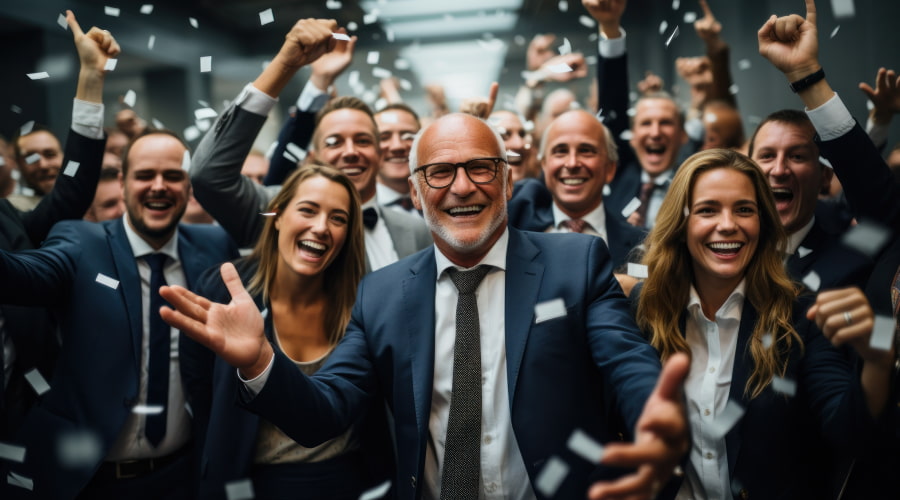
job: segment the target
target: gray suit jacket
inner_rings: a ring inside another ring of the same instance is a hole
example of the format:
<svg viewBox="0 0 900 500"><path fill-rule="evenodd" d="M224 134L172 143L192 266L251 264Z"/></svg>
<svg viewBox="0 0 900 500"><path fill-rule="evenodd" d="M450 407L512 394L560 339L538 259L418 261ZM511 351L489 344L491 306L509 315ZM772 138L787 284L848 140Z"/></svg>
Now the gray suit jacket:
<svg viewBox="0 0 900 500"><path fill-rule="evenodd" d="M192 160L190 175L195 197L214 219L222 226L241 248L253 246L261 233L265 222L260 213L265 212L269 201L280 191L280 186L261 186L240 174L242 165L267 117L251 113L233 104L221 116L199 144ZM422 220L414 216L391 210L379 210L393 241L398 257L402 258L426 247L432 242L430 233ZM371 270L367 260L366 269Z"/></svg>

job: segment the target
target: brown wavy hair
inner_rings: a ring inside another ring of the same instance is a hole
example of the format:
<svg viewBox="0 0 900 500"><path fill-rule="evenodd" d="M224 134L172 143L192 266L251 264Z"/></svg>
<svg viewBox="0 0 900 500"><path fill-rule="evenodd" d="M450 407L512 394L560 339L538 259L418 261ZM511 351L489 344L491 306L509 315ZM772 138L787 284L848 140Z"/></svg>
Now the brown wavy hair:
<svg viewBox="0 0 900 500"><path fill-rule="evenodd" d="M744 391L752 398L760 394L775 374L784 375L789 353L795 344L802 350L802 341L792 324L792 310L798 291L786 272L782 259L787 237L776 210L772 193L764 174L752 160L741 154L727 149L712 149L692 155L678 169L659 211L654 227L645 240L646 252L642 262L648 266L648 277L644 282L637 307L637 322L642 329L650 334L650 341L664 360L679 351L690 355L690 347L679 327L680 319L685 312L693 279L692 259L686 243L687 224L696 180L703 173L720 168L732 169L748 177L754 187L759 213L760 234L757 248L745 271L745 297L758 313L758 320L754 327L749 346L754 366ZM766 334L772 334L772 345L767 349L762 340Z"/></svg>
<svg viewBox="0 0 900 500"><path fill-rule="evenodd" d="M268 218L249 259L258 261L258 268L247 289L252 295L261 294L265 302L271 294L279 258L278 241L278 231L275 227L275 222L294 196L298 187L307 180L316 177L322 177L339 184L347 191L350 201L349 219L347 237L335 260L325 269L323 279L325 293L328 299L328 307L325 317L326 332L329 343L333 346L342 338L350 317L359 283L364 273L365 259L364 238L359 195L349 178L337 169L323 164L308 164L300 167L285 180L280 191L269 203L268 211L277 214Z"/></svg>

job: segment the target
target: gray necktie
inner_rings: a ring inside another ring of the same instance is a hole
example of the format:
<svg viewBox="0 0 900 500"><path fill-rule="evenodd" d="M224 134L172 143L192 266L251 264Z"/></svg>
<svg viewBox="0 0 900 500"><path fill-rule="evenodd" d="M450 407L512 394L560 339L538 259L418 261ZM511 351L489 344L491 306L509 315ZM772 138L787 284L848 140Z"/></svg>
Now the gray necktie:
<svg viewBox="0 0 900 500"><path fill-rule="evenodd" d="M454 352L453 383L444 456L440 500L478 498L480 478L481 402L482 397L481 380L480 328L475 291L491 266L479 266L469 271L460 271L452 268L447 271L459 292L456 314L456 334Z"/></svg>

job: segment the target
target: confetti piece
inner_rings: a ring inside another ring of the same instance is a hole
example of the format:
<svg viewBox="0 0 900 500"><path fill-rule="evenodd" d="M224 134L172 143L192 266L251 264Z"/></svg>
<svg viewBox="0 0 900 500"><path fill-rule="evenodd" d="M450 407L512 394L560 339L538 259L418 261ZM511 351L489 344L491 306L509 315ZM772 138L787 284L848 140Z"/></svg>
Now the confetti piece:
<svg viewBox="0 0 900 500"><path fill-rule="evenodd" d="M347 23L347 30L352 31L356 31L358 28L358 26L356 22L355 22L352 21Z"/></svg>
<svg viewBox="0 0 900 500"><path fill-rule="evenodd" d="M181 166L182 170L186 171L190 171L191 161L191 156L189 151L185 150L183 154L182 162Z"/></svg>
<svg viewBox="0 0 900 500"><path fill-rule="evenodd" d="M513 40L516 45L520 46L524 46L526 42L526 40L524 36L520 35L515 35Z"/></svg>
<svg viewBox="0 0 900 500"><path fill-rule="evenodd" d="M147 415L155 415L163 413L164 407L160 405L136 405L132 408L132 412L136 414Z"/></svg>
<svg viewBox="0 0 900 500"><path fill-rule="evenodd" d="M108 6L104 6L104 13L109 16L114 17L119 17L120 13L120 9L115 7Z"/></svg>
<svg viewBox="0 0 900 500"><path fill-rule="evenodd" d="M11 105L10 110L15 113L20 114L22 113L22 108L16 105Z"/></svg>
<svg viewBox="0 0 900 500"><path fill-rule="evenodd" d="M628 217L640 207L641 202L638 197L634 197L623 209L621 213L623 217Z"/></svg>
<svg viewBox="0 0 900 500"><path fill-rule="evenodd" d="M729 400L723 412L719 415L717 417L711 426L710 432L713 437L720 438L725 436L728 432L740 419L743 415L745 411L738 403L733 400Z"/></svg>
<svg viewBox="0 0 900 500"><path fill-rule="evenodd" d="M126 93L122 102L128 106L133 108L136 102L136 92L130 89Z"/></svg>
<svg viewBox="0 0 900 500"><path fill-rule="evenodd" d="M266 212L264 213L260 213L260 215L268 217L277 216L277 212Z"/></svg>
<svg viewBox="0 0 900 500"><path fill-rule="evenodd" d="M185 408L186 413L193 419L194 415L193 409L189 402L186 401L184 406Z"/></svg>
<svg viewBox="0 0 900 500"><path fill-rule="evenodd" d="M400 86L403 90L408 91L412 90L413 87L411 82L408 80L404 79L400 79L399 82Z"/></svg>
<svg viewBox="0 0 900 500"><path fill-rule="evenodd" d="M739 90L739 88L737 84L732 84L728 89L728 90L731 95L735 95L738 94Z"/></svg>
<svg viewBox="0 0 900 500"><path fill-rule="evenodd" d="M665 43L666 48L668 48L672 41L678 36L679 32L679 28L677 25L674 30L670 36L668 38Z"/></svg>
<svg viewBox="0 0 900 500"><path fill-rule="evenodd" d="M349 41L351 40L349 35L341 33L332 33L333 38L338 40Z"/></svg>
<svg viewBox="0 0 900 500"><path fill-rule="evenodd" d="M288 151L284 151L282 157L295 164L299 163L299 159L294 156L289 152Z"/></svg>
<svg viewBox="0 0 900 500"><path fill-rule="evenodd" d="M377 51L370 51L367 55L367 60L366 58L367 63L373 65L378 64L380 57L380 53Z"/></svg>
<svg viewBox="0 0 900 500"><path fill-rule="evenodd" d="M203 72L210 72L211 70L211 56L202 56L200 59L200 71Z"/></svg>
<svg viewBox="0 0 900 500"><path fill-rule="evenodd" d="M831 0L832 10L835 18L839 19L846 18L851 18L855 16L855 8L853 0Z"/></svg>
<svg viewBox="0 0 900 500"><path fill-rule="evenodd" d="M274 22L274 18L273 9L269 8L260 12L259 13L260 25L266 25Z"/></svg>
<svg viewBox="0 0 900 500"><path fill-rule="evenodd" d="M140 9L140 13L145 15L149 15L153 12L154 6L151 4L143 4Z"/></svg>
<svg viewBox="0 0 900 500"><path fill-rule="evenodd" d="M662 35L667 31L668 27L668 23L666 20L662 20L659 26L659 34Z"/></svg>
<svg viewBox="0 0 900 500"><path fill-rule="evenodd" d="M648 277L648 266L636 263L628 263L627 268L627 275L637 278L644 279Z"/></svg>
<svg viewBox="0 0 900 500"><path fill-rule="evenodd" d="M774 391L785 395L789 397L793 397L796 395L797 383L793 380L777 376L773 376L771 384L772 388Z"/></svg>
<svg viewBox="0 0 900 500"><path fill-rule="evenodd" d="M678 10L680 7L680 0L673 0L672 5L672 10Z"/></svg>
<svg viewBox="0 0 900 500"><path fill-rule="evenodd" d="M104 70L109 71L114 71L117 65L117 59L113 58L109 58L106 62L104 69Z"/></svg>
<svg viewBox="0 0 900 500"><path fill-rule="evenodd" d="M0 442L0 459L22 463L24 461L26 450L24 447L14 445L2 442Z"/></svg>
<svg viewBox="0 0 900 500"><path fill-rule="evenodd" d="M541 494L547 497L553 497L562 482L568 474L569 470L569 466L558 457L554 456L549 459L540 472L535 482L535 486Z"/></svg>
<svg viewBox="0 0 900 500"><path fill-rule="evenodd" d="M59 26L65 30L68 30L68 26L66 16L62 14L58 15L57 23Z"/></svg>
<svg viewBox="0 0 900 500"><path fill-rule="evenodd" d="M17 474L14 472L9 472L7 478L7 482L11 485L20 487L29 490L33 490L33 480L27 477Z"/></svg>
<svg viewBox="0 0 900 500"><path fill-rule="evenodd" d="M375 77L380 79L389 78L392 76L392 72L384 68L378 67L374 67L372 70L372 75Z"/></svg>
<svg viewBox="0 0 900 500"><path fill-rule="evenodd" d="M26 164L30 165L36 163L40 160L41 157L39 153L33 153L25 158L25 160Z"/></svg>
<svg viewBox="0 0 900 500"><path fill-rule="evenodd" d="M633 136L633 132L630 130L624 130L619 136L622 141L629 141L631 140ZM614 119L612 114L610 114L610 119Z"/></svg>
<svg viewBox="0 0 900 500"><path fill-rule="evenodd" d="M326 8L332 10L338 10L342 8L342 2L337 0L327 0L326 3Z"/></svg>
<svg viewBox="0 0 900 500"><path fill-rule="evenodd" d="M365 25L374 24L378 19L378 11L376 10L374 11L363 15L363 22Z"/></svg>
<svg viewBox="0 0 900 500"><path fill-rule="evenodd" d="M46 392L50 390L50 386L45 379L36 368L25 373L24 376L38 396L45 394Z"/></svg>
<svg viewBox="0 0 900 500"><path fill-rule="evenodd" d="M557 73L555 74L565 73L573 71L573 68L566 64L563 63L559 64L552 65L547 68L551 73Z"/></svg>
<svg viewBox="0 0 900 500"><path fill-rule="evenodd" d="M148 40L148 50L153 50L155 43L156 38L155 35L150 35L149 39Z"/></svg>
<svg viewBox="0 0 900 500"><path fill-rule="evenodd" d="M815 271L811 271L802 279L802 283L809 289L814 292L818 291L818 290L821 285L821 279Z"/></svg>
<svg viewBox="0 0 900 500"><path fill-rule="evenodd" d="M602 445L594 440L592 437L580 429L576 429L569 438L567 442L567 447L573 452L589 462L594 463L598 463L602 457L604 449Z"/></svg>
<svg viewBox="0 0 900 500"><path fill-rule="evenodd" d="M738 68L741 70L748 70L750 69L752 65L750 60L748 59L742 59L738 61Z"/></svg>
<svg viewBox="0 0 900 500"><path fill-rule="evenodd" d="M568 4L567 0L559 0L558 5L558 9L562 12L567 12L568 10Z"/></svg>
<svg viewBox="0 0 900 500"><path fill-rule="evenodd" d="M683 18L684 23L691 24L695 22L697 18L697 13L692 11L688 11L684 13Z"/></svg>
<svg viewBox="0 0 900 500"><path fill-rule="evenodd" d="M844 234L841 240L842 244L856 250L864 255L871 258L876 256L888 242L890 238L890 231L880 224L864 219Z"/></svg>
<svg viewBox="0 0 900 500"><path fill-rule="evenodd" d="M569 54L573 51L572 50L571 44L567 38L563 38L563 43L558 49L560 55L564 55Z"/></svg>
<svg viewBox="0 0 900 500"><path fill-rule="evenodd" d="M201 120L205 119L214 118L218 116L217 112L213 109L209 107L206 107L195 110L195 120Z"/></svg>
<svg viewBox="0 0 900 500"><path fill-rule="evenodd" d="M79 169L80 163L76 161L70 160L67 164L63 172L63 174L70 177L74 177Z"/></svg>
<svg viewBox="0 0 900 500"><path fill-rule="evenodd" d="M771 347L773 344L773 335L770 333L765 333L761 338L761 342L763 346L767 349Z"/></svg>
<svg viewBox="0 0 900 500"><path fill-rule="evenodd" d="M247 479L240 479L242 480L233 481L225 484L226 496L228 500L252 500L254 497L254 492L251 480Z"/></svg>
<svg viewBox="0 0 900 500"><path fill-rule="evenodd" d="M103 285L113 289L117 289L119 281L115 279L105 275L101 273L98 273L95 279L96 282Z"/></svg>
<svg viewBox="0 0 900 500"><path fill-rule="evenodd" d="M330 136L325 139L325 144L329 146L332 146L336 144L337 142L337 138Z"/></svg>
<svg viewBox="0 0 900 500"><path fill-rule="evenodd" d="M293 143L288 143L286 146L286 150L296 157L298 161L302 161L307 156L307 152L302 148Z"/></svg>
<svg viewBox="0 0 900 500"><path fill-rule="evenodd" d="M805 247L799 246L797 249L797 253L799 257L799 258L803 258L810 254L814 250Z"/></svg>
<svg viewBox="0 0 900 500"><path fill-rule="evenodd" d="M589 17L585 15L581 15L580 17L579 15L579 23L587 28L592 28L596 27L596 21L590 17Z"/></svg>
<svg viewBox="0 0 900 500"><path fill-rule="evenodd" d="M383 498L387 494L390 489L391 481L387 480L379 485L364 492L360 496L359 500L375 500Z"/></svg>
<svg viewBox="0 0 900 500"><path fill-rule="evenodd" d="M4 157L2 156L0 156L0 167L2 167L6 165L6 162Z"/></svg>
<svg viewBox="0 0 900 500"><path fill-rule="evenodd" d="M35 73L28 73L27 76L32 80L36 80L49 78L49 74L46 72L39 72Z"/></svg>
<svg viewBox="0 0 900 500"><path fill-rule="evenodd" d="M57 442L56 452L60 462L63 467L70 468L79 468L93 465L101 460L103 451L100 439L95 433L87 431L79 431L62 434Z"/></svg>
<svg viewBox="0 0 900 500"><path fill-rule="evenodd" d="M154 128L158 129L165 129L165 127L163 123L157 119L152 117L151 122L152 123Z"/></svg>
<svg viewBox="0 0 900 500"><path fill-rule="evenodd" d="M388 42L394 42L395 38L395 34L393 30L388 28L385 29L386 37Z"/></svg>
<svg viewBox="0 0 900 500"><path fill-rule="evenodd" d="M892 347L896 325L895 321L892 317L883 315L876 315L875 318L873 330L870 337L870 348L887 351Z"/></svg>
<svg viewBox="0 0 900 500"><path fill-rule="evenodd" d="M34 120L30 120L24 124L20 127L20 136L24 136L29 134L32 132L35 122ZM31 163L33 162L28 162Z"/></svg>
<svg viewBox="0 0 900 500"><path fill-rule="evenodd" d="M837 25L832 31L830 35L830 38L833 39L836 35L838 32L840 28L840 25Z"/></svg>
<svg viewBox="0 0 900 500"><path fill-rule="evenodd" d="M203 100L198 100L198 104L202 107L210 107L209 103L207 101Z"/></svg>
<svg viewBox="0 0 900 500"><path fill-rule="evenodd" d="M198 29L199 27L199 25L198 20L192 17L189 17L189 22L193 28Z"/></svg>
<svg viewBox="0 0 900 500"><path fill-rule="evenodd" d="M561 298L557 298L552 300L539 303L535 305L535 324L566 316L567 312L564 300Z"/></svg>

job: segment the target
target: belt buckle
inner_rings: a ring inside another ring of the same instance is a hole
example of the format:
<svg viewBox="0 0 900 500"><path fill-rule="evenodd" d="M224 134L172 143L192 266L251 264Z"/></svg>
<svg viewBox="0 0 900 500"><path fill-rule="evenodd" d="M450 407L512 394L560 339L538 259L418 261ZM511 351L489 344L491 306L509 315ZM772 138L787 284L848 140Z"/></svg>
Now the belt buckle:
<svg viewBox="0 0 900 500"><path fill-rule="evenodd" d="M130 472L123 470L122 465L127 466L140 463L143 460L126 460L122 461L115 462L116 479L127 479L139 477L140 473L137 468L133 468Z"/></svg>

